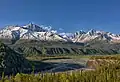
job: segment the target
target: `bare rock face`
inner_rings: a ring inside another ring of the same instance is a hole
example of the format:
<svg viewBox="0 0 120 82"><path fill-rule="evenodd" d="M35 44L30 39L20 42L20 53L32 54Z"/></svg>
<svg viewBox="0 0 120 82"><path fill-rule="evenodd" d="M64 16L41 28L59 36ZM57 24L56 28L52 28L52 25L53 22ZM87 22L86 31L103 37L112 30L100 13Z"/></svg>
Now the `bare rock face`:
<svg viewBox="0 0 120 82"><path fill-rule="evenodd" d="M31 68L31 66L29 62L22 56L23 55L16 52L4 44L0 42L0 75L3 71L5 74L14 74L18 72L22 72L30 68Z"/></svg>

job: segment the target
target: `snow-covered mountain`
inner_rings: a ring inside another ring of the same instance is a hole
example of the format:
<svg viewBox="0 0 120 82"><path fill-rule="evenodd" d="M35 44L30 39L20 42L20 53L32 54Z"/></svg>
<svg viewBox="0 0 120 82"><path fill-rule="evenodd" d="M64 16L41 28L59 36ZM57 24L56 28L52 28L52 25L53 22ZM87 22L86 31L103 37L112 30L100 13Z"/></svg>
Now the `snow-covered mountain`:
<svg viewBox="0 0 120 82"><path fill-rule="evenodd" d="M13 39L17 40L22 39L31 39L42 40L57 41L65 41L67 40L61 37L61 36L56 33L56 31L52 30L51 31L51 27L47 27L39 26L35 24L30 23L30 24L23 26L8 26L5 28L1 30L0 31L0 38L4 39L8 38L6 39Z"/></svg>
<svg viewBox="0 0 120 82"><path fill-rule="evenodd" d="M106 40L116 42L120 42L120 35L110 33L110 32L99 31L92 29L90 31L86 32L81 30L76 32L77 33L57 33L57 31L53 30L52 29L49 25L49 27L45 27L41 25L41 26L34 24L30 23L30 24L23 26L8 26L1 30L0 31L0 38L4 39L8 38L7 39L17 40L22 39L33 39L37 40L52 41L65 41L80 42L87 42L95 39L100 40Z"/></svg>
<svg viewBox="0 0 120 82"><path fill-rule="evenodd" d="M61 33L65 35L60 35L63 36L65 38L70 39L74 42L87 42L91 41L95 39L100 40L106 40L114 42L120 42L120 35L110 33L110 32L99 31L92 29L87 32L80 30L82 31L77 31L77 32L73 34L67 33Z"/></svg>

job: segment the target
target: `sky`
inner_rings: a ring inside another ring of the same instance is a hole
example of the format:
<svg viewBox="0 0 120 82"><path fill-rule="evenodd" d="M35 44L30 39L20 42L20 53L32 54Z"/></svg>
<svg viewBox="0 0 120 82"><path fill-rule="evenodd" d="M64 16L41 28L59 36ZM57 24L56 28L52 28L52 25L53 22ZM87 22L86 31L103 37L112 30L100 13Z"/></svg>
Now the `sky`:
<svg viewBox="0 0 120 82"><path fill-rule="evenodd" d="M87 31L91 29L102 30L112 32L118 34L120 34L120 0L0 0L0 27L3 27L7 25L24 25L29 23L32 22L36 24L48 26L53 26L51 27L61 32L75 32L80 30L84 30Z"/></svg>

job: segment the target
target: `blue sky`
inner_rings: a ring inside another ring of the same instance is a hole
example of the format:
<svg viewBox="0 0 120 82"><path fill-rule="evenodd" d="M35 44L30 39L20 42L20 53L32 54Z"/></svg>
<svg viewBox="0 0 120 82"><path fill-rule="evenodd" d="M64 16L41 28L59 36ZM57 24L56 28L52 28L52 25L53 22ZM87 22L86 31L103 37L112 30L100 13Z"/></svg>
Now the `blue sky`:
<svg viewBox="0 0 120 82"><path fill-rule="evenodd" d="M86 30L92 29L108 31L115 33L119 33L120 35L120 0L0 0L0 27L6 26L7 25L11 25L15 24L22 25L26 24L30 22L33 22L37 24L42 24L48 26L52 26L54 29L67 32L74 32L78 30L83 30L88 31ZM60 30L61 29L63 30Z"/></svg>

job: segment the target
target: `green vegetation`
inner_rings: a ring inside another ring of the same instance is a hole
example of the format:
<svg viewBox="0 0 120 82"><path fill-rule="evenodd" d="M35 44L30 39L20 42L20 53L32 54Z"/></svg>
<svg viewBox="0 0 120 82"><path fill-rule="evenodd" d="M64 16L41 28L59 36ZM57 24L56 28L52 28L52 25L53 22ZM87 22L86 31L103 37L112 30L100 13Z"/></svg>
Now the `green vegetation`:
<svg viewBox="0 0 120 82"><path fill-rule="evenodd" d="M23 55L16 52L3 43L1 41L0 44L0 76L3 71L5 74L12 74L10 73L16 74L16 73L25 71L30 68L31 68L31 66L29 62L29 61L26 60L23 56Z"/></svg>
<svg viewBox="0 0 120 82"><path fill-rule="evenodd" d="M97 69L93 70L88 70L84 71L86 70L74 71L65 72L55 73L46 73L42 74L42 73L35 74L31 73L33 74L28 74L18 73L18 74L14 76L12 74L8 79L8 76L4 76L4 73L0 82L120 82L120 59L119 61L120 56L103 56L105 57L99 56L95 56L90 59L95 59L95 60L99 59L103 60L101 59L112 60L112 59L117 61L106 64L106 62L104 62L105 64L101 66L98 66Z"/></svg>
<svg viewBox="0 0 120 82"><path fill-rule="evenodd" d="M42 46L42 51L41 49L42 53L42 56L45 56L46 54L46 50L44 46Z"/></svg>

